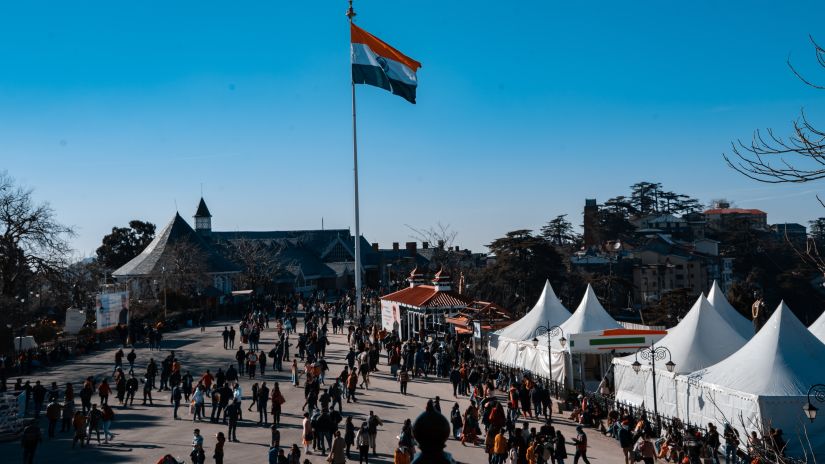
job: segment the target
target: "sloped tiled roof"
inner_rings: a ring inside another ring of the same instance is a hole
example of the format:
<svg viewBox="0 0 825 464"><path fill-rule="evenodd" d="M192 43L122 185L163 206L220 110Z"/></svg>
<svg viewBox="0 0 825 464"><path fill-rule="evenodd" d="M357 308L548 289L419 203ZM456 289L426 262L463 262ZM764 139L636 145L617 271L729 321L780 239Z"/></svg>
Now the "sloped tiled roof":
<svg viewBox="0 0 825 464"><path fill-rule="evenodd" d="M727 208L718 208L714 209L705 210L703 214L710 215L739 214L756 215L763 215L767 214L764 211L757 209Z"/></svg>
<svg viewBox="0 0 825 464"><path fill-rule="evenodd" d="M190 244L204 255L206 266L206 273L235 273L240 272L239 266L227 259L219 253L197 233L191 227L177 212L175 217L160 231L149 245L136 257L112 273L116 277L131 277L146 276L160 273L165 257L170 254L175 244Z"/></svg>
<svg viewBox="0 0 825 464"><path fill-rule="evenodd" d="M390 294L381 297L382 300L392 301L419 308L449 308L464 307L472 301L472 299L464 295L451 291L438 291L435 286L427 285L417 285L419 286L405 288Z"/></svg>
<svg viewBox="0 0 825 464"><path fill-rule="evenodd" d="M232 241L241 240L257 240L282 244L288 242L304 247L317 257L321 257L330 247L332 243L336 243L340 240L352 254L353 238L348 229L326 229L321 230L271 231L258 231L212 232L210 237L216 240ZM380 255L373 250L367 240L361 237L361 254L363 266L376 266L380 261Z"/></svg>

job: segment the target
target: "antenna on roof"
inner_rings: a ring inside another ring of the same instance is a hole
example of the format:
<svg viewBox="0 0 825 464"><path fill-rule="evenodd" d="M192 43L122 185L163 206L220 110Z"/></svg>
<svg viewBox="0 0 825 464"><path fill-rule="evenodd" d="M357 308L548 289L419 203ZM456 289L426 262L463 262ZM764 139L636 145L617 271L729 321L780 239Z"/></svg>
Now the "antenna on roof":
<svg viewBox="0 0 825 464"><path fill-rule="evenodd" d="M200 196L203 197L203 182L201 182L200 185Z"/></svg>
<svg viewBox="0 0 825 464"><path fill-rule="evenodd" d="M321 222L321 229L323 232L324 228L324 219L322 215Z"/></svg>
<svg viewBox="0 0 825 464"><path fill-rule="evenodd" d="M174 201L175 209L176 209L176 213L179 212L178 206L176 200L177 199L172 200Z"/></svg>

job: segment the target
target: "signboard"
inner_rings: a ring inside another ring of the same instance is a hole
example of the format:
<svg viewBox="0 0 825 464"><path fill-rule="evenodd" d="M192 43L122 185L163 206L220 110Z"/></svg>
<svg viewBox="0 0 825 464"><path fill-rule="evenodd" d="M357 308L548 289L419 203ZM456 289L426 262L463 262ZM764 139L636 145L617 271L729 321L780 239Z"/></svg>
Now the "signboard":
<svg viewBox="0 0 825 464"><path fill-rule="evenodd" d="M400 334L401 321L400 316L400 309L397 302L382 300L381 303L381 310L382 328L390 332L394 331Z"/></svg>
<svg viewBox="0 0 825 464"><path fill-rule="evenodd" d="M85 323L86 319L86 312L72 308L68 308L66 312L66 316L65 320L64 331L67 334L77 334L82 328Z"/></svg>
<svg viewBox="0 0 825 464"><path fill-rule="evenodd" d="M664 330L609 329L601 331L586 332L577 334L569 334L568 348L571 353L605 354L614 351L618 353L632 353L642 347L649 346L653 343L657 342L668 333Z"/></svg>
<svg viewBox="0 0 825 464"><path fill-rule="evenodd" d="M121 324L126 325L129 319L129 292L122 292L102 293L97 295L96 300L96 309L97 331L100 332L113 329Z"/></svg>
<svg viewBox="0 0 825 464"><path fill-rule="evenodd" d="M478 339L482 339L481 326L481 322L473 322L473 334L474 338Z"/></svg>

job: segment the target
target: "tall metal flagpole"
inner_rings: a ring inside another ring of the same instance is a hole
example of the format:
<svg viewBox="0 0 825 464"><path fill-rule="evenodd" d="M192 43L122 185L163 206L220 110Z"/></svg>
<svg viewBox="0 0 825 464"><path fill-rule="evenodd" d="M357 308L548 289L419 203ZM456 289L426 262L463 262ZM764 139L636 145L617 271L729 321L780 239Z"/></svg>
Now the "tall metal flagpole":
<svg viewBox="0 0 825 464"><path fill-rule="evenodd" d="M352 74L352 66L351 69L352 107L353 150L354 195L355 235L355 276L356 298L356 314L359 318L361 314L362 304L361 298L362 292L362 287L360 241L360 227L358 175L357 139L356 110L356 98L355 83ZM352 0L349 0L349 5L346 14L351 25L353 19L356 15L352 5Z"/></svg>

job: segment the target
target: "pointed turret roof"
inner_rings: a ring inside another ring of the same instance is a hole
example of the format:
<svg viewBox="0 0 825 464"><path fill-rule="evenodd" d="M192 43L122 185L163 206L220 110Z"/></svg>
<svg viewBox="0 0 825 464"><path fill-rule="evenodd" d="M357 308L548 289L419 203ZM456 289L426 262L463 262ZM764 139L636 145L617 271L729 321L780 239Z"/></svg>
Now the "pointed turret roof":
<svg viewBox="0 0 825 464"><path fill-rule="evenodd" d="M747 342L719 313L707 300L704 295L700 295L691 309L676 327L668 330L668 334L654 345L658 347L666 347L670 351L675 367L674 372L684 374L694 372L721 361L738 350ZM630 355L617 359L624 363L629 364L635 361L635 355Z"/></svg>
<svg viewBox="0 0 825 464"><path fill-rule="evenodd" d="M711 304L719 313L740 335L746 339L750 339L754 333L752 323L742 315L730 304L715 279L708 295L708 300Z"/></svg>
<svg viewBox="0 0 825 464"><path fill-rule="evenodd" d="M527 314L517 321L506 328L498 332L499 337L520 341L531 340L535 335L535 331L539 326L546 325L560 325L566 321L570 316L569 310L564 307L554 292L548 280L545 284L543 291L536 304Z"/></svg>
<svg viewBox="0 0 825 464"><path fill-rule="evenodd" d="M191 227L177 212L173 219L159 232L148 246L136 257L112 273L116 277L136 277L160 274L164 263L174 250L176 244L189 244L204 257L206 273L235 273L240 271L239 267L221 255L197 233Z"/></svg>
<svg viewBox="0 0 825 464"><path fill-rule="evenodd" d="M822 361L825 357L825 345L806 329L804 325L796 318L783 301L760 331L742 348L723 360L693 375L706 383L713 384L749 394L764 396L805 396L811 385L822 382L825 372L825 366Z"/></svg>
<svg viewBox="0 0 825 464"><path fill-rule="evenodd" d="M194 217L198 218L199 217L212 217L204 200L203 197L201 197L197 210L194 216Z"/></svg>

